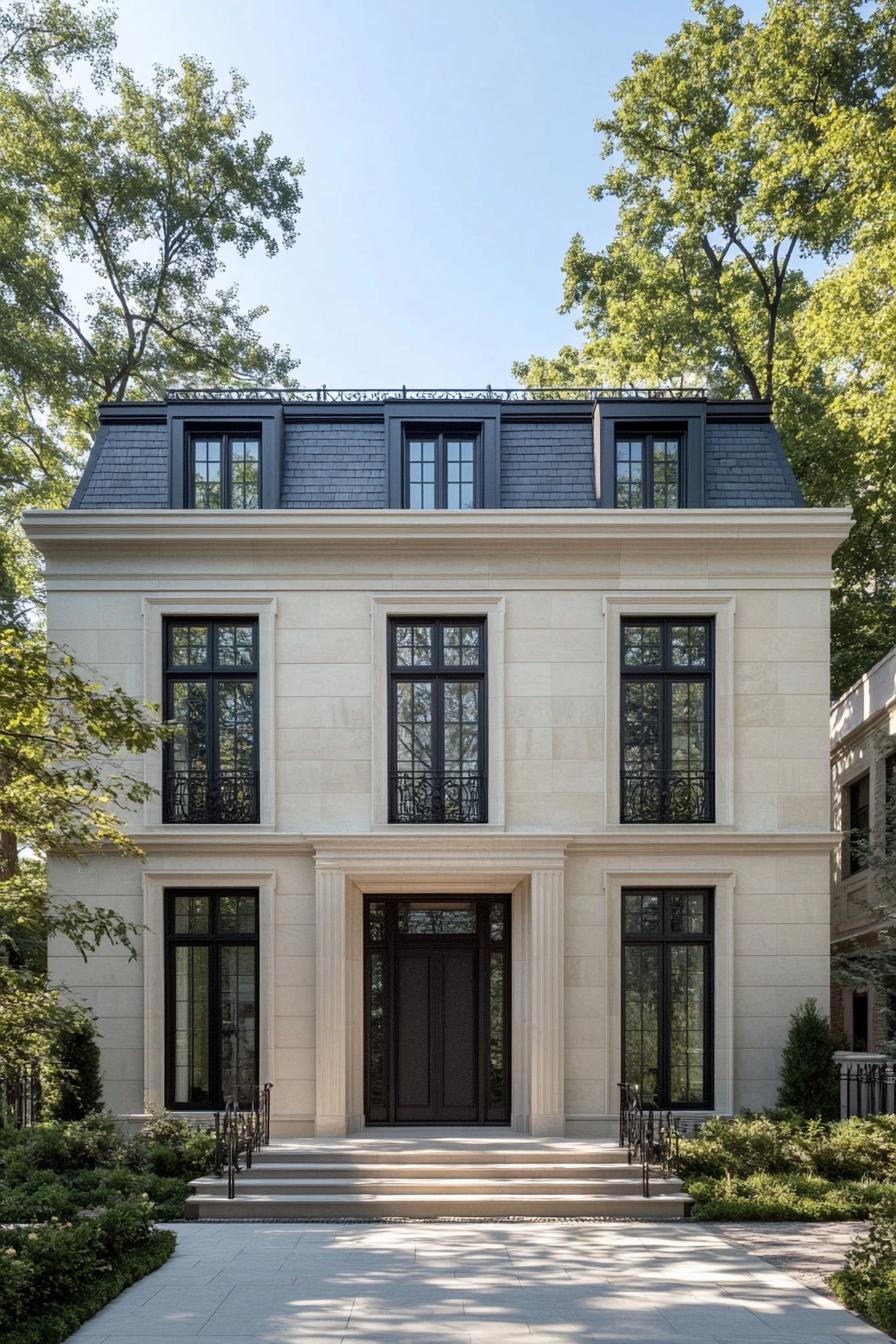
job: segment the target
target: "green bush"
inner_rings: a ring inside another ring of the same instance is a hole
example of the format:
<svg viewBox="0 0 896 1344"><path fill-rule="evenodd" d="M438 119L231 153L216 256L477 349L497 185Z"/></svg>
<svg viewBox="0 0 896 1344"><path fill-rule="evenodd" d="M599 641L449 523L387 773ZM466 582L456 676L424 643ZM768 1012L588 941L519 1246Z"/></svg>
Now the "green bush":
<svg viewBox="0 0 896 1344"><path fill-rule="evenodd" d="M84 1012L73 1016L57 1033L51 1060L46 1112L48 1118L63 1121L80 1120L99 1111L102 1105L102 1087L99 1050L93 1020Z"/></svg>
<svg viewBox="0 0 896 1344"><path fill-rule="evenodd" d="M834 1181L813 1174L763 1173L745 1176L707 1177L688 1181L685 1188L695 1201L690 1215L698 1220L812 1221L838 1221L867 1217L892 1196L892 1185L883 1181Z"/></svg>
<svg viewBox="0 0 896 1344"><path fill-rule="evenodd" d="M896 1334L896 1203L891 1191L891 1196L880 1210L873 1215L868 1235L855 1243L850 1250L843 1268L831 1277L831 1285L838 1297L849 1307L889 1334Z"/></svg>
<svg viewBox="0 0 896 1344"><path fill-rule="evenodd" d="M827 1020L819 1011L815 999L810 998L792 1014L787 1042L783 1051L778 1102L780 1107L792 1110L808 1118L834 1119L840 1115L840 1080L839 1067L834 1057L837 1044Z"/></svg>
<svg viewBox="0 0 896 1344"><path fill-rule="evenodd" d="M764 1115L745 1114L732 1121L721 1118L712 1119L702 1126L697 1139L680 1141L679 1172L683 1177L694 1176L723 1177L727 1175L747 1176L763 1172L795 1172L812 1168L800 1143L800 1122L790 1119Z"/></svg>
<svg viewBox="0 0 896 1344"><path fill-rule="evenodd" d="M35 1230L0 1230L0 1344L57 1344L131 1283L163 1264L176 1244L172 1233L152 1228L154 1210L150 1200L119 1204L96 1217L47 1225Z"/></svg>

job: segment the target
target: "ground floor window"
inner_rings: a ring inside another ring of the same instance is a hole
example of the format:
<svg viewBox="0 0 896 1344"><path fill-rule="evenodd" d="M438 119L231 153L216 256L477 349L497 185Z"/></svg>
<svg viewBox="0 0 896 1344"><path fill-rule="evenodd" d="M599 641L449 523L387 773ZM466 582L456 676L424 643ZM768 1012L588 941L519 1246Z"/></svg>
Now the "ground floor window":
<svg viewBox="0 0 896 1344"><path fill-rule="evenodd" d="M661 1107L711 1107L713 1103L712 1056L712 994L713 894L705 889L629 888L622 891L623 965L623 1054L625 1083L640 1085L644 1098Z"/></svg>
<svg viewBox="0 0 896 1344"><path fill-rule="evenodd" d="M242 1107L251 1106L258 1077L258 894L256 890L228 889L219 891L197 890L167 890L165 896L166 988L166 1105L173 1109L218 1109L232 1100Z"/></svg>

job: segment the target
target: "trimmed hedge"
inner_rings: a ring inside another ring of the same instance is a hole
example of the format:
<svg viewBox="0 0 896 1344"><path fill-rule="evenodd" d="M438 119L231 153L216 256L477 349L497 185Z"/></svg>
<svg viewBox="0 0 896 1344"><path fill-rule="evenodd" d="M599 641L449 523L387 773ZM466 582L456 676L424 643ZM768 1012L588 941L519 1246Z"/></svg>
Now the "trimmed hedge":
<svg viewBox="0 0 896 1344"><path fill-rule="evenodd" d="M834 1291L844 1304L890 1335L896 1334L896 1202L892 1195L886 1206L873 1215L868 1235L855 1243L849 1252L843 1269L832 1276L830 1282Z"/></svg>
<svg viewBox="0 0 896 1344"><path fill-rule="evenodd" d="M174 1233L153 1228L155 1212L149 1199L121 1203L99 1214L72 1222L47 1224L35 1229L0 1230L0 1344L58 1344L133 1282L162 1265L175 1248Z"/></svg>
<svg viewBox="0 0 896 1344"><path fill-rule="evenodd" d="M681 1140L679 1170L689 1194L696 1200L691 1215L698 1219L807 1220L866 1218L891 1194L896 1173L896 1116L880 1116L835 1122L808 1120L792 1113L771 1112L758 1115L746 1113L730 1121L715 1118L706 1123L695 1140Z"/></svg>

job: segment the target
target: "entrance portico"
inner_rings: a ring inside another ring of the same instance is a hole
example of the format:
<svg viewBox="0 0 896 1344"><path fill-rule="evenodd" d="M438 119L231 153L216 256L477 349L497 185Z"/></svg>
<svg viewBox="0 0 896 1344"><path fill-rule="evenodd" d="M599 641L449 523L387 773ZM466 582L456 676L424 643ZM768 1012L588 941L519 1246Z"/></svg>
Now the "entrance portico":
<svg viewBox="0 0 896 1344"><path fill-rule="evenodd" d="M433 833L315 837L316 1006L316 1135L344 1136L364 1129L364 896L398 897L510 895L512 938L510 956L510 1121L515 1132L558 1137L564 1133L563 987L564 983L564 875L565 837L538 838L458 833L441 826Z"/></svg>

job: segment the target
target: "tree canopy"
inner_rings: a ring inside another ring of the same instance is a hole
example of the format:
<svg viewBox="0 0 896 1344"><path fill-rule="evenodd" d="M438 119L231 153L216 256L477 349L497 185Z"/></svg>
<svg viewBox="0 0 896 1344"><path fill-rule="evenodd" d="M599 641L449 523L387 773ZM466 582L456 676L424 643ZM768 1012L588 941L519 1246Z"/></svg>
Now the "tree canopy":
<svg viewBox="0 0 896 1344"><path fill-rule="evenodd" d="M896 6L892 0L771 0L761 22L747 22L738 6L719 0L694 0L694 13L656 54L638 53L613 94L613 114L595 123L608 169L589 194L618 203L611 241L592 251L580 234L573 238L563 263L563 311L575 312L584 344L516 364L513 373L529 385L593 384L706 385L713 395L772 400L774 416L809 504L854 506L859 525L837 555L834 606L834 687L841 690L896 640L896 532L891 526L896 459L889 407L896 387L896 345L892 342L896 163Z"/></svg>

